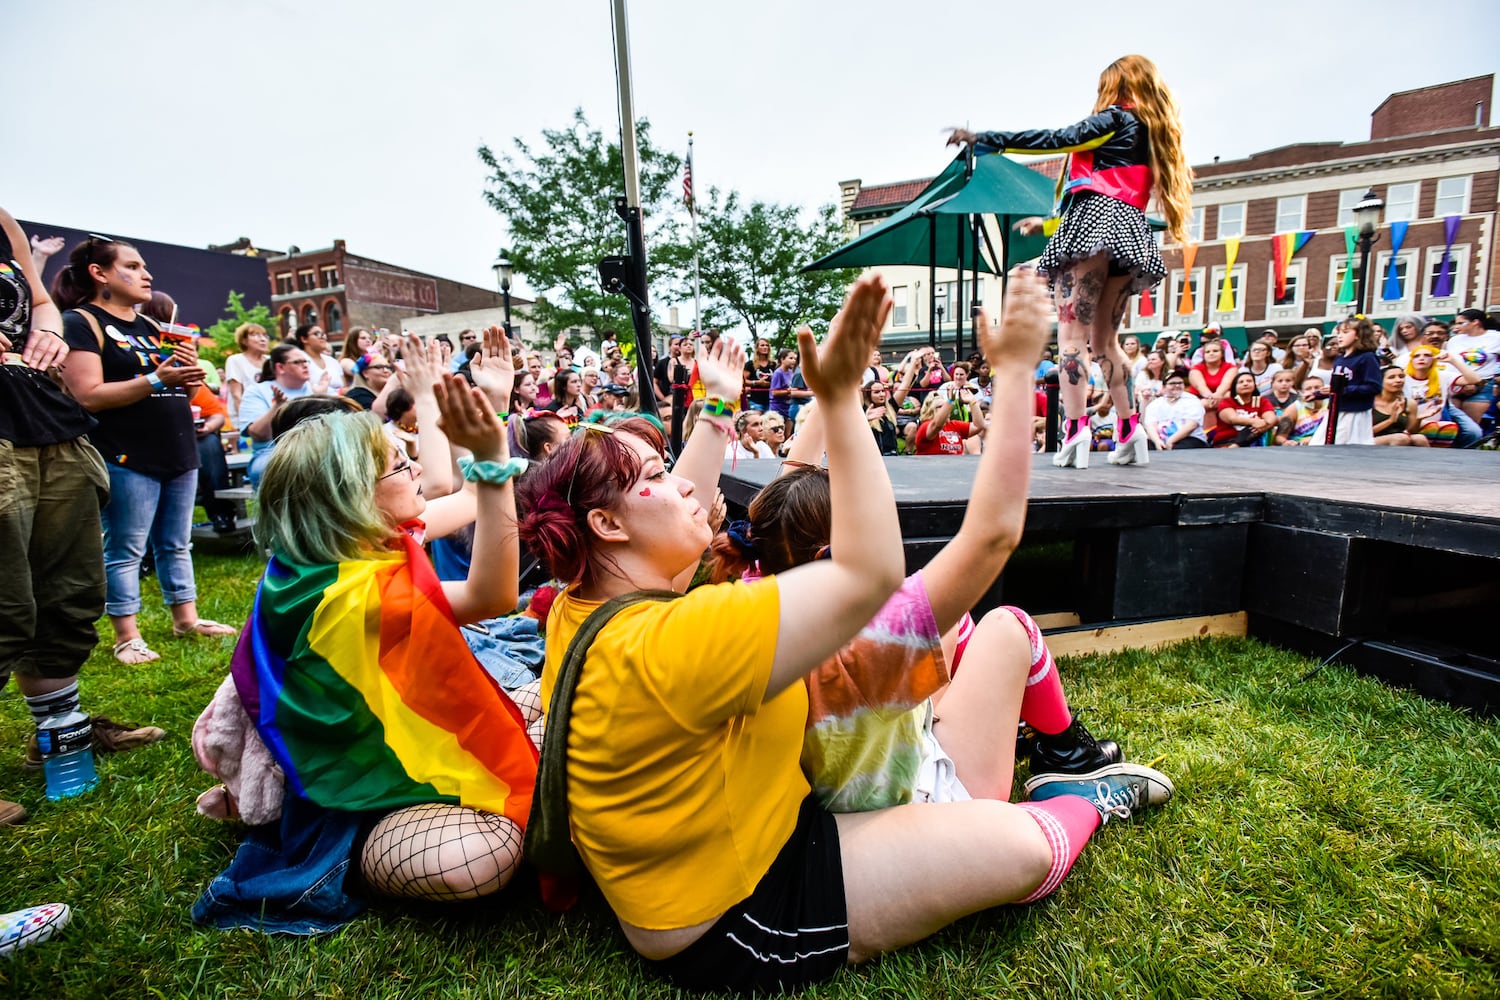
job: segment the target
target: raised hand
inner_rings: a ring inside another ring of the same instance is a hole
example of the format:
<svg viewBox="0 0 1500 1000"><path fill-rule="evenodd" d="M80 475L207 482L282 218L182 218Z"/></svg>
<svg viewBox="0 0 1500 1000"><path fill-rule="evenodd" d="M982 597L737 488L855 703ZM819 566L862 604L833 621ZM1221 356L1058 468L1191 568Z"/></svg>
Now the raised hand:
<svg viewBox="0 0 1500 1000"><path fill-rule="evenodd" d="M425 344L417 334L408 334L401 354L406 363L402 385L415 397L434 392L433 384L443 372L441 349L436 341Z"/></svg>
<svg viewBox="0 0 1500 1000"><path fill-rule="evenodd" d="M471 359L469 366L471 376L476 386L485 392L496 410L500 412L508 411L510 396L513 387L515 370L510 343L502 328L490 325L483 333L480 352Z"/></svg>
<svg viewBox="0 0 1500 1000"><path fill-rule="evenodd" d="M950 129L945 145L950 146L961 145L967 147L972 146L977 139L974 133L965 129L955 127Z"/></svg>
<svg viewBox="0 0 1500 1000"><path fill-rule="evenodd" d="M699 376L708 395L728 400L737 400L740 396L744 375L745 353L740 344L728 336L721 336L710 348L699 342L696 355Z"/></svg>
<svg viewBox="0 0 1500 1000"><path fill-rule="evenodd" d="M810 329L805 326L797 332L804 380L817 398L845 395L857 390L873 349L878 347L881 334L893 304L889 288L884 278L877 274L867 274L854 283L841 310L832 321L829 334L821 345L817 344Z"/></svg>
<svg viewBox="0 0 1500 1000"><path fill-rule="evenodd" d="M451 444L468 450L477 461L495 460L502 457L504 427L485 393L476 387L472 389L459 374L440 375L431 385L439 413L438 426Z"/></svg>
<svg viewBox="0 0 1500 1000"><path fill-rule="evenodd" d="M1014 224L1014 229L1024 236L1028 236L1035 235L1042 232L1045 220L1039 216L1032 216L1021 219Z"/></svg>
<svg viewBox="0 0 1500 1000"><path fill-rule="evenodd" d="M1030 369L1035 367L1035 360L1045 345L1050 331L1051 305L1045 281L1034 270L1015 268L1010 273L1001 324L997 327L991 325L983 307L979 311L978 324L981 349L993 368L1006 363L1018 364Z"/></svg>

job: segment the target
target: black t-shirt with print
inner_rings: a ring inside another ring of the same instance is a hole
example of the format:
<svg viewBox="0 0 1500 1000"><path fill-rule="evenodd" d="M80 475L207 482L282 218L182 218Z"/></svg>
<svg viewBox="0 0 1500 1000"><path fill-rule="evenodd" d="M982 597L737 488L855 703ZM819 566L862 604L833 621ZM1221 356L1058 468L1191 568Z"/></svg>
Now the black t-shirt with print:
<svg viewBox="0 0 1500 1000"><path fill-rule="evenodd" d="M771 362L763 367L758 365L755 359L751 358L744 366L744 378L747 383L752 380L769 382L772 374L778 366L775 362ZM757 405L764 409L769 408L771 398L769 385L763 388L747 388L745 392L747 403Z"/></svg>
<svg viewBox="0 0 1500 1000"><path fill-rule="evenodd" d="M188 391L180 387L166 387L133 404L97 411L98 428L90 438L107 462L147 475L167 479L198 468L199 462ZM87 320L74 309L64 314L64 333L72 352L99 355L104 382L128 381L152 373L171 349L163 346L160 333L148 320L138 317L127 323L87 303L79 308L89 312L98 320L104 341L102 348Z"/></svg>
<svg viewBox="0 0 1500 1000"><path fill-rule="evenodd" d="M95 422L77 402L67 396L50 376L18 362L31 332L31 291L20 264L14 257L7 235L0 229L0 331L11 343L4 364L0 366L0 439L22 448L42 447L72 441L89 432ZM35 333L39 337L52 337L52 333Z"/></svg>

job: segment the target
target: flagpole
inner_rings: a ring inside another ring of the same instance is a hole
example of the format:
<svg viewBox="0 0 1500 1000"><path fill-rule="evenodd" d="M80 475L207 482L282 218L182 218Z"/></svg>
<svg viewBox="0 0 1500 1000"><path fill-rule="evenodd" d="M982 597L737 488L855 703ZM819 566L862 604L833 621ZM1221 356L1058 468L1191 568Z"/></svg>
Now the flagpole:
<svg viewBox="0 0 1500 1000"><path fill-rule="evenodd" d="M625 0L612 0L612 25L614 37L620 119L621 145L625 195L616 199L615 208L626 224L628 256L624 258L606 258L599 266L606 290L623 293L630 302L636 347L637 383L643 412L655 412L658 406L652 375L653 358L648 297L647 263L640 195L627 18Z"/></svg>
<svg viewBox="0 0 1500 1000"><path fill-rule="evenodd" d="M694 192L688 204L691 223L691 236L694 248L694 330L701 330L701 286L700 249L696 216L696 195ZM691 179L693 143L693 131L688 131L688 174Z"/></svg>

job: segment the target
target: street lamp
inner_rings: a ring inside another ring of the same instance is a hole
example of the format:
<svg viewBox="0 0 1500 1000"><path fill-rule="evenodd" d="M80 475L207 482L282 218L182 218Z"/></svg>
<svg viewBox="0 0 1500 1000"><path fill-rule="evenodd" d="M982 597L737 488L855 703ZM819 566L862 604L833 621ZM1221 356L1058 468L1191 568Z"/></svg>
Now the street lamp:
<svg viewBox="0 0 1500 1000"><path fill-rule="evenodd" d="M502 249L491 267L495 273L497 284L503 296L504 316L504 328L508 338L511 334L511 307L510 292L514 271L513 265Z"/></svg>
<svg viewBox="0 0 1500 1000"><path fill-rule="evenodd" d="M942 329L943 322L945 311L945 306L941 303L936 306L936 312L937 322L930 338L932 347L936 349L937 343L936 339Z"/></svg>
<svg viewBox="0 0 1500 1000"><path fill-rule="evenodd" d="M1377 230L1380 224L1382 210L1385 204L1371 188L1354 207L1353 212L1357 228L1360 257L1360 268L1357 292L1357 312L1368 316L1369 310L1366 298L1369 258L1371 248L1378 239Z"/></svg>

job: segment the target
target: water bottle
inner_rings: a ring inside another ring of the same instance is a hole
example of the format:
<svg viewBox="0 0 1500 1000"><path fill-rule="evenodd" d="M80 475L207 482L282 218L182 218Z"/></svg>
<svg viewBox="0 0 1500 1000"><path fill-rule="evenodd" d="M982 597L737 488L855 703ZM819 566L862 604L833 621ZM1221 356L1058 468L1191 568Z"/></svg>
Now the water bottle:
<svg viewBox="0 0 1500 1000"><path fill-rule="evenodd" d="M66 714L52 716L42 721L37 736L46 782L46 799L55 801L81 794L94 788L98 784L92 745L92 724L90 716L74 709Z"/></svg>

